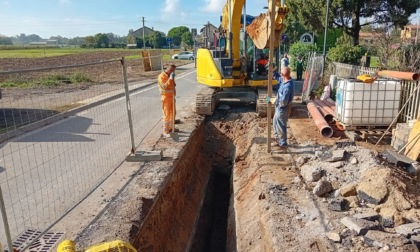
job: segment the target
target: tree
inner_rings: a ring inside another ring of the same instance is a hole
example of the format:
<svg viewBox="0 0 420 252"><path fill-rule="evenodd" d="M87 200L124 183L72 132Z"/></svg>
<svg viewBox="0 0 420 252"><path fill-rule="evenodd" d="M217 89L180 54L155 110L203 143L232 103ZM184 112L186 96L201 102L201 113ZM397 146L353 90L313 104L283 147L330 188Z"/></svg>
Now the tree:
<svg viewBox="0 0 420 252"><path fill-rule="evenodd" d="M182 43L183 43L189 46L192 46L194 42L193 41L191 32L185 32L181 35Z"/></svg>
<svg viewBox="0 0 420 252"><path fill-rule="evenodd" d="M173 39L173 45L177 45L178 47L181 43L182 39L182 34L186 33L184 32L189 32L189 28L185 26L178 26L180 27L175 27L169 30L169 31L167 36Z"/></svg>
<svg viewBox="0 0 420 252"><path fill-rule="evenodd" d="M95 42L97 48L107 48L109 45L109 39L107 35L105 34L100 33L96 34L94 38Z"/></svg>
<svg viewBox="0 0 420 252"><path fill-rule="evenodd" d="M162 48L165 43L166 40L165 39L160 32L155 31L149 35L149 42L153 47L153 48L157 49L158 48Z"/></svg>
<svg viewBox="0 0 420 252"><path fill-rule="evenodd" d="M85 37L85 43L87 47L94 47L95 45L95 38L92 36L89 36Z"/></svg>
<svg viewBox="0 0 420 252"><path fill-rule="evenodd" d="M352 37L352 45L359 45L359 33L363 26L374 25L379 25L387 27L394 26L402 26L406 25L411 14L415 13L420 6L420 0L331 0L329 18L329 26L333 25L339 28ZM312 0L289 0L288 3L292 11L289 14L304 25L308 29L321 34L325 26L326 1Z"/></svg>
<svg viewBox="0 0 420 252"><path fill-rule="evenodd" d="M6 37L0 36L0 45L13 45L12 39L8 37Z"/></svg>

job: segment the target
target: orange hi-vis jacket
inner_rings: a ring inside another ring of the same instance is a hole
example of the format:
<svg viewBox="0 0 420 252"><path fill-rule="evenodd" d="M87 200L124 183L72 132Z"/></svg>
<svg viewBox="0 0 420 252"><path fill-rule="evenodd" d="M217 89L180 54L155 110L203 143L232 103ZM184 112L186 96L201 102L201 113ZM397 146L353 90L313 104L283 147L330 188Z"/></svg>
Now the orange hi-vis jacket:
<svg viewBox="0 0 420 252"><path fill-rule="evenodd" d="M176 94L175 92L175 88L176 84L174 80L169 78L169 76L166 72L162 72L158 77L158 84L161 96L162 95L171 95Z"/></svg>

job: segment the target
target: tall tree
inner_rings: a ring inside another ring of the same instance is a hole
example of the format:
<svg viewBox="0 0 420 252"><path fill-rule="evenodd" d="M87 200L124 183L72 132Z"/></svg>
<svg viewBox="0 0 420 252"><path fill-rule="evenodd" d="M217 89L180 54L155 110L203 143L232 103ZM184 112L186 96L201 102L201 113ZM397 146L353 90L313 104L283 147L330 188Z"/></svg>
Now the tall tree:
<svg viewBox="0 0 420 252"><path fill-rule="evenodd" d="M13 45L12 39L8 37L0 36L0 45Z"/></svg>
<svg viewBox="0 0 420 252"><path fill-rule="evenodd" d="M184 32L181 36L182 43L183 43L189 46L192 46L194 42L193 41L191 32Z"/></svg>
<svg viewBox="0 0 420 252"><path fill-rule="evenodd" d="M94 47L95 45L95 38L92 36L89 36L85 37L85 42L87 47Z"/></svg>
<svg viewBox="0 0 420 252"><path fill-rule="evenodd" d="M331 0L329 18L329 23L343 30L347 34L351 36L353 45L359 45L359 33L363 26L373 25L392 26L402 26L406 25L411 14L415 13L420 6L420 0ZM326 1L312 0L287 0L291 10L289 14L293 16L303 24L308 29L321 33L325 26Z"/></svg>
<svg viewBox="0 0 420 252"><path fill-rule="evenodd" d="M94 36L96 47L101 48L107 48L109 45L109 39L107 35L102 33L99 33Z"/></svg>
<svg viewBox="0 0 420 252"><path fill-rule="evenodd" d="M182 39L182 34L186 33L184 32L189 32L189 28L185 26L178 26L180 27L175 27L169 30L168 34L167 36L173 39L173 45L177 45L178 47L181 43Z"/></svg>
<svg viewBox="0 0 420 252"><path fill-rule="evenodd" d="M165 43L165 38L163 38L162 33L158 32L159 31L155 31L149 35L149 42L153 47L153 48L157 49L158 48L162 48Z"/></svg>

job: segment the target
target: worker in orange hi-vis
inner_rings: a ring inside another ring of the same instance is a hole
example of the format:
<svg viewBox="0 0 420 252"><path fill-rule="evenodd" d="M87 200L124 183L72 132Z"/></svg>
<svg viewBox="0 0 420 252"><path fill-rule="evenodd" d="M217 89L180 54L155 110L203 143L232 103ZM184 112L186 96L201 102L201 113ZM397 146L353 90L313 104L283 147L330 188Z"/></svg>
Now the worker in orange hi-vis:
<svg viewBox="0 0 420 252"><path fill-rule="evenodd" d="M176 93L175 73L176 65L169 65L158 77L158 83L161 97L163 116L163 130L164 136L170 137L169 133L172 132L175 115L175 101L174 96Z"/></svg>

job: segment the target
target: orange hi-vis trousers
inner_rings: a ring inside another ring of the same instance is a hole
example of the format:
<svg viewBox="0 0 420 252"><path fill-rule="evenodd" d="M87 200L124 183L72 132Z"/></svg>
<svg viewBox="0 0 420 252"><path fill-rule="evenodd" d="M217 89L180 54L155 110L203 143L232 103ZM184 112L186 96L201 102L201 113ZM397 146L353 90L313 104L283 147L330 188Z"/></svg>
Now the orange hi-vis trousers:
<svg viewBox="0 0 420 252"><path fill-rule="evenodd" d="M173 106L174 106L173 93L168 93L170 94L161 94L161 99L163 115L163 132L167 134L171 132L174 126L173 121L176 115L176 111Z"/></svg>

